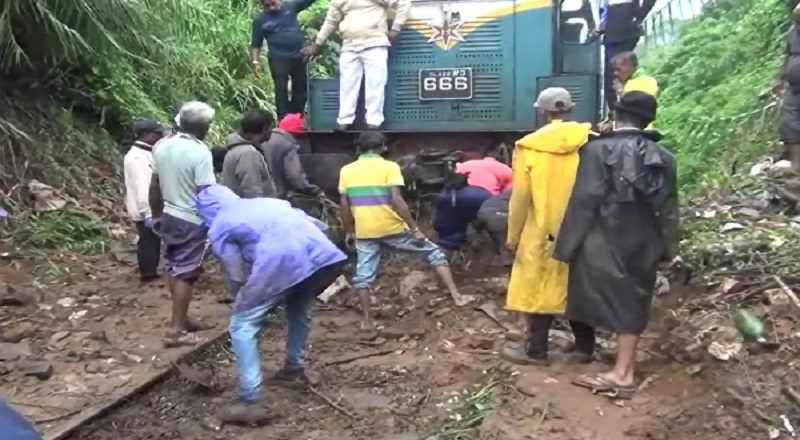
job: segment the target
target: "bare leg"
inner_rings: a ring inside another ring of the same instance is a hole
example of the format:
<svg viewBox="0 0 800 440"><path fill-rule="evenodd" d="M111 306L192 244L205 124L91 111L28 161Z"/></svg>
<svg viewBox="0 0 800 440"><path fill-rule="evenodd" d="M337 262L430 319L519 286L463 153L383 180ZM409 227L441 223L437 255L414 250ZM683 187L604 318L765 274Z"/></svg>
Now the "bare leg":
<svg viewBox="0 0 800 440"><path fill-rule="evenodd" d="M471 302L476 298L470 295L462 295L458 290L453 279L452 273L448 265L441 265L439 266L435 266L436 273L447 288L457 307L461 307Z"/></svg>
<svg viewBox="0 0 800 440"><path fill-rule="evenodd" d="M609 381L621 386L628 386L634 384L634 375L637 346L640 338L639 334L617 334L617 355L614 367L609 371L600 375Z"/></svg>
<svg viewBox="0 0 800 440"><path fill-rule="evenodd" d="M191 284L176 278L170 277L169 284L171 288L172 306L171 332L175 334L185 331L188 323L188 309L191 298L192 290Z"/></svg>
<svg viewBox="0 0 800 440"><path fill-rule="evenodd" d="M370 311L371 303L371 293L370 289L366 288L359 288L357 290L363 315L361 326L362 329L372 329L373 325L371 319Z"/></svg>
<svg viewBox="0 0 800 440"><path fill-rule="evenodd" d="M792 165L792 170L796 173L800 173L800 144L789 144L785 147L787 148Z"/></svg>

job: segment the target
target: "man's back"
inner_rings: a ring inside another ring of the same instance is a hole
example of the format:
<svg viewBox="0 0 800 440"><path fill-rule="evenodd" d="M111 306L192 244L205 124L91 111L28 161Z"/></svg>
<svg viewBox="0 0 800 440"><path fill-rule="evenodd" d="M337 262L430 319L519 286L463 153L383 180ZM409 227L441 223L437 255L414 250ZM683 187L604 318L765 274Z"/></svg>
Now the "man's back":
<svg viewBox="0 0 800 440"><path fill-rule="evenodd" d="M356 161L344 166L340 172L339 187L339 192L348 196L352 208L357 238L362 239L379 238L400 233L407 229L405 223L394 210L391 205L391 188L403 186L404 182L400 168L396 163L384 159L378 154L362 154Z"/></svg>
<svg viewBox="0 0 800 440"><path fill-rule="evenodd" d="M457 165L456 172L464 174L468 174L468 185L477 186L485 189L489 191L494 195L498 194L504 190L510 185L512 176L511 168L507 165L500 162L495 159L486 157L482 159L466 161Z"/></svg>
<svg viewBox="0 0 800 440"><path fill-rule="evenodd" d="M181 133L157 145L154 152L154 166L159 178L160 187L164 200L164 213L197 224L203 223L197 214L194 198L199 187L214 184L216 180L214 175L212 154L205 144L192 136L185 133Z"/></svg>

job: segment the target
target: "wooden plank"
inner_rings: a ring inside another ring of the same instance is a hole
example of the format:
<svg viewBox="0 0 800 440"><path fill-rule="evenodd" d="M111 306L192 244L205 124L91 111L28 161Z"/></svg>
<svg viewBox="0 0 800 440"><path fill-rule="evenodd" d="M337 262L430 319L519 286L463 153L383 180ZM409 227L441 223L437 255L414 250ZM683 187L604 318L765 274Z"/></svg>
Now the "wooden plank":
<svg viewBox="0 0 800 440"><path fill-rule="evenodd" d="M123 395L116 398L87 408L78 414L63 427L45 435L44 440L68 440L74 433L85 425L107 414L121 405L134 396L147 391L168 376L176 371L175 365L171 365L170 367L153 373L147 376L136 385ZM217 334L186 352L178 356L173 362L173 364L184 362L193 355L223 340L228 334L227 327Z"/></svg>

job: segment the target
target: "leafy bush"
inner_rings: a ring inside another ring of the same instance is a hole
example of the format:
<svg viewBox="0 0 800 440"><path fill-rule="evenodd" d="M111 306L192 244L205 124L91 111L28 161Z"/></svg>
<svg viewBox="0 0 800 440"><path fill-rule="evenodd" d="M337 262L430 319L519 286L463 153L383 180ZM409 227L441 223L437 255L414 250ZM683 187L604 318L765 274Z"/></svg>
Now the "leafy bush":
<svg viewBox="0 0 800 440"><path fill-rule="evenodd" d="M737 164L776 149L776 101L769 92L782 56L789 19L787 6L779 0L716 0L709 5L704 13L682 25L678 38L673 44L648 54L643 63L647 71L659 80L662 90L659 99L658 128L667 135L667 143L676 150L679 166L680 180L685 188L690 189L700 184L721 184Z"/></svg>

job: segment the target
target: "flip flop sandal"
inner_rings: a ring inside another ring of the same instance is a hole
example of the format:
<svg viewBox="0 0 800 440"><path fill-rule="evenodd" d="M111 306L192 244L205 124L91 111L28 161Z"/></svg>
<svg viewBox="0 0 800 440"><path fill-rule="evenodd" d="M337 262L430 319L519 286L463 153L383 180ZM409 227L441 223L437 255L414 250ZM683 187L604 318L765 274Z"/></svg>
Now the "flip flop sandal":
<svg viewBox="0 0 800 440"><path fill-rule="evenodd" d="M193 346L203 341L199 338L193 333L185 332L167 334L163 339L163 343L165 348L175 348L185 346Z"/></svg>
<svg viewBox="0 0 800 440"><path fill-rule="evenodd" d="M619 385L608 380L598 375L583 375L572 381L573 385L591 390L595 394L599 394L612 399L619 400L627 400L633 397L637 390L636 384L626 385Z"/></svg>

